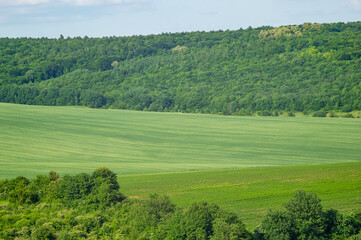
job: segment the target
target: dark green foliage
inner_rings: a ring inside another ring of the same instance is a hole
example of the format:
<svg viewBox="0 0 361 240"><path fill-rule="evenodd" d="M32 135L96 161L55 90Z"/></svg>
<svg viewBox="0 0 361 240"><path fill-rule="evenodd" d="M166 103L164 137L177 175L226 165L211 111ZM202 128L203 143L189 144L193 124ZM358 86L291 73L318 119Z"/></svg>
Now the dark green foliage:
<svg viewBox="0 0 361 240"><path fill-rule="evenodd" d="M108 169L109 168L101 167L103 168L99 168L94 171L91 176L96 186L97 185L98 185L102 183L102 182L106 182L110 184L110 188L114 190L119 190L119 185L117 179L117 175Z"/></svg>
<svg viewBox="0 0 361 240"><path fill-rule="evenodd" d="M326 117L327 113L323 111L319 111L314 113L313 112L312 117Z"/></svg>
<svg viewBox="0 0 361 240"><path fill-rule="evenodd" d="M265 111L262 111L258 112L258 115L261 116L272 116L272 112L264 110Z"/></svg>
<svg viewBox="0 0 361 240"><path fill-rule="evenodd" d="M247 231L246 226L239 219L235 214L227 212L222 211L218 217L213 222L213 236L210 238L213 240L223 240L244 239L249 239L251 238L251 234Z"/></svg>
<svg viewBox="0 0 361 240"><path fill-rule="evenodd" d="M298 233L298 238L303 239L320 239L324 234L324 229L325 225L324 220L324 213L322 209L321 200L314 194L309 194L303 191L297 191L293 197L285 206L287 212L292 220L295 221L295 227Z"/></svg>
<svg viewBox="0 0 361 240"><path fill-rule="evenodd" d="M343 221L339 229L339 232L341 236L345 237L349 237L353 235L355 235L359 233L361 228L361 223L359 220L355 219L355 217L351 215L352 216L347 216L343 218Z"/></svg>
<svg viewBox="0 0 361 240"><path fill-rule="evenodd" d="M219 207L203 202L201 203L195 203L188 208L181 212L181 211L177 212L171 221L169 226L170 232L170 236L174 239L206 239L210 237L213 233L213 222L215 219L216 215L219 211Z"/></svg>
<svg viewBox="0 0 361 240"><path fill-rule="evenodd" d="M104 208L111 205L121 201L125 198L119 191L119 185L117 181L117 176L113 172L106 168L98 168L91 175L84 173L78 174L73 176L65 175L62 180L59 187L59 193L58 198L61 198L64 203L70 206L77 206L81 207L98 209L99 208ZM83 207L82 204L85 202L86 203Z"/></svg>
<svg viewBox="0 0 361 240"><path fill-rule="evenodd" d="M352 114L350 113L345 114L343 117L346 118L354 118Z"/></svg>
<svg viewBox="0 0 361 240"><path fill-rule="evenodd" d="M262 239L273 239L288 240L295 239L297 235L297 231L295 227L295 223L294 219L291 218L287 212L283 211L269 211L263 221L262 224L261 229L263 230L258 229L257 228L255 232L260 235L259 238Z"/></svg>
<svg viewBox="0 0 361 240"><path fill-rule="evenodd" d="M119 186L116 174L106 168L97 168L92 174L89 182L91 185L90 190L84 199L89 207L91 206L96 209L99 208L105 208L111 205L121 201L126 198L119 192Z"/></svg>
<svg viewBox="0 0 361 240"><path fill-rule="evenodd" d="M87 196L91 192L92 186L93 185L89 174L81 173L83 174L78 174L74 176L66 175L63 178L60 185L59 190L60 197L64 199L65 203L66 202L83 198Z"/></svg>
<svg viewBox="0 0 361 240"><path fill-rule="evenodd" d="M47 39L48 38L34 39L24 38L14 39L0 38L0 101L25 104L58 105L80 105L98 108L115 108L139 110L193 112L233 115L250 115L256 111L264 117L275 111L324 111L339 110L347 112L361 109L360 85L361 73L361 40L360 22L353 23L319 24L306 23L297 26L249 28L245 30L181 33L127 37Z"/></svg>
<svg viewBox="0 0 361 240"><path fill-rule="evenodd" d="M81 92L80 98L80 102L84 105L94 108L99 108L106 104L104 103L106 102L104 96L95 91L89 90Z"/></svg>
<svg viewBox="0 0 361 240"><path fill-rule="evenodd" d="M28 187L29 190L37 195L39 199L44 198L49 194L48 191L49 191L48 187L51 181L49 177L45 175L37 175L35 179L32 180Z"/></svg>
<svg viewBox="0 0 361 240"><path fill-rule="evenodd" d="M39 199L39 195L35 192L30 190L32 189L29 189L30 180L24 177L20 176L16 178L11 180L4 180L0 182L1 199L5 199L10 200L8 201L12 203L16 203L25 204L23 203L29 204L37 202Z"/></svg>
<svg viewBox="0 0 361 240"><path fill-rule="evenodd" d="M290 112L286 115L289 117L295 117L295 114L292 112Z"/></svg>
<svg viewBox="0 0 361 240"><path fill-rule="evenodd" d="M51 223L44 223L42 226L34 228L32 231L31 236L32 239L47 240L55 240L56 238L55 234L56 232L56 231L52 225Z"/></svg>
<svg viewBox="0 0 361 240"><path fill-rule="evenodd" d="M333 118L338 117L334 112L331 112L329 115L329 117Z"/></svg>
<svg viewBox="0 0 361 240"><path fill-rule="evenodd" d="M191 206L184 210L177 211L169 222L166 228L169 229L168 236L169 239L248 239L252 236L246 229L243 223L234 214L222 211L218 206L204 202L191 204Z"/></svg>
<svg viewBox="0 0 361 240"><path fill-rule="evenodd" d="M170 200L167 196L161 196L156 194L152 194L149 198L141 201L138 200L129 204L129 210L128 215L131 227L131 230L129 230L129 235L133 236L133 238L137 238L141 236L156 235L161 239L167 235L167 232L164 225L172 216L175 210L175 206Z"/></svg>
<svg viewBox="0 0 361 240"><path fill-rule="evenodd" d="M339 227L342 225L343 217L338 211L333 209L328 209L324 214L325 222L325 226L324 231L325 229L325 235L329 237L329 238L333 236L331 235L337 235L338 232L339 234Z"/></svg>
<svg viewBox="0 0 361 240"><path fill-rule="evenodd" d="M351 105L349 104L346 105L341 108L341 110L344 112L351 112L353 110Z"/></svg>
<svg viewBox="0 0 361 240"><path fill-rule="evenodd" d="M94 185L91 190L91 193L84 198L86 205L84 206L85 208L102 209L112 205L125 199L125 198L118 190L114 190L113 185L106 181L99 181L99 179L95 179Z"/></svg>
<svg viewBox="0 0 361 240"><path fill-rule="evenodd" d="M170 201L169 197L165 196L161 196L156 194L152 194L149 198L141 202L139 206L137 207L140 212L143 216L144 214L150 219L147 219L148 224L154 225L151 223L153 222L154 223L159 222L163 217L163 219L169 217L169 215L173 214L176 206Z"/></svg>
<svg viewBox="0 0 361 240"><path fill-rule="evenodd" d="M309 194L303 191L296 192L292 199L285 206L285 210L269 211L261 224L253 234L247 231L246 227L236 214L222 210L216 205L205 202L194 203L183 209L177 208L167 196L152 194L148 199L129 199L119 202L124 197L111 199L113 195L120 195L116 175L107 168L98 168L91 174L66 175L62 178L55 172L50 172L49 176L39 175L32 180L21 177L0 182L0 192L2 200L9 201L14 193L24 189L31 194L35 194L39 196L38 202L29 202L20 197L7 204L0 206L0 239L124 239L205 239L217 240L256 239L354 239L360 236L361 222L361 213L357 212L347 215L343 215L332 209L323 212L319 197L314 194Z"/></svg>
<svg viewBox="0 0 361 240"><path fill-rule="evenodd" d="M269 211L267 214L260 227L255 230L255 235L256 239L345 239L359 233L361 228L360 215L356 214L349 216L343 216L336 210L331 209L326 211L323 211L320 199L314 194L310 194L303 191L297 191L293 197L285 206L286 211Z"/></svg>

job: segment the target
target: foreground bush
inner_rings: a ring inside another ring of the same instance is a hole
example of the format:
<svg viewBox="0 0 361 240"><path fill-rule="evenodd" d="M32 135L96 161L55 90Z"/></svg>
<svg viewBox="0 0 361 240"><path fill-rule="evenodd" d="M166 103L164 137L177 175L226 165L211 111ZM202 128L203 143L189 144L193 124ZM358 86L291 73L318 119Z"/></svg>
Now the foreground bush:
<svg viewBox="0 0 361 240"><path fill-rule="evenodd" d="M348 216L343 216L336 210L331 209L324 212L320 200L315 194L310 194L303 191L298 191L286 205L284 210L272 211L271 209L267 214L260 227L256 231L257 239L340 239L345 239L359 233L361 228L361 215L356 214Z"/></svg>

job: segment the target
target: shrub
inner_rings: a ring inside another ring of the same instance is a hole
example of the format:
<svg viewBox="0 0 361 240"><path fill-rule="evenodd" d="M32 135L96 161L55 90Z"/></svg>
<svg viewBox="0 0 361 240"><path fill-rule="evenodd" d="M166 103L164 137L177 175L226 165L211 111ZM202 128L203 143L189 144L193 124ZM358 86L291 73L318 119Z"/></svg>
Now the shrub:
<svg viewBox="0 0 361 240"><path fill-rule="evenodd" d="M325 211L322 210L321 200L314 194L310 194L303 191L297 191L293 197L285 206L285 211L269 211L259 227L255 231L254 237L257 239L345 239L358 233L361 228L361 214L355 214L345 217L344 217L337 211L332 209Z"/></svg>
<svg viewBox="0 0 361 240"><path fill-rule="evenodd" d="M260 232L264 239L275 239L286 240L296 239L297 233L297 229L295 228L295 224L296 224L293 218L285 211L272 211L270 210L262 222L261 227L262 230ZM255 232L259 232L259 228Z"/></svg>
<svg viewBox="0 0 361 240"><path fill-rule="evenodd" d="M81 173L74 176L66 175L63 178L61 182L59 190L60 192L60 196L63 198L64 202L72 201L73 200L80 199L86 196L91 192L92 184L90 180L90 175L85 173Z"/></svg>
<svg viewBox="0 0 361 240"><path fill-rule="evenodd" d="M314 113L313 112L312 117L326 117L327 113L324 111L319 111Z"/></svg>
<svg viewBox="0 0 361 240"><path fill-rule="evenodd" d="M332 111L329 115L329 117L333 118L338 116L333 112Z"/></svg>
<svg viewBox="0 0 361 240"><path fill-rule="evenodd" d="M235 214L230 213L220 210L218 206L213 204L209 204L205 202L195 203L183 211L180 210L175 213L168 223L166 227L168 229L168 236L171 239L246 239L250 238L250 234L246 229L243 223L239 220Z"/></svg>
<svg viewBox="0 0 361 240"><path fill-rule="evenodd" d="M99 182L109 181L110 185L111 183L111 188L114 190L119 190L119 185L117 179L117 175L108 169L108 168L103 167L95 170L92 174L92 178L95 183L101 183Z"/></svg>
<svg viewBox="0 0 361 240"><path fill-rule="evenodd" d="M346 118L354 118L354 117L351 113L348 113L342 117Z"/></svg>
<svg viewBox="0 0 361 240"><path fill-rule="evenodd" d="M31 239L42 240L51 240L56 239L56 235L55 234L56 232L54 228L53 228L51 223L46 223L44 224L38 228L34 228L34 229L31 234Z"/></svg>
<svg viewBox="0 0 361 240"><path fill-rule="evenodd" d="M209 204L205 202L200 203L195 203L183 211L176 212L167 227L169 230L168 234L174 239L206 239L210 237L213 233L213 229L212 224L216 214L219 210L218 206Z"/></svg>
<svg viewBox="0 0 361 240"><path fill-rule="evenodd" d="M285 206L291 218L295 221L299 236L303 239L320 238L322 237L324 230L324 220L323 218L324 214L322 209L321 200L314 194L309 194L303 191L297 191L293 197Z"/></svg>
<svg viewBox="0 0 361 240"><path fill-rule="evenodd" d="M272 116L272 112L264 110L265 111L259 111L258 114L260 116Z"/></svg>
<svg viewBox="0 0 361 240"><path fill-rule="evenodd" d="M344 112L351 112L353 110L350 104L345 104L347 105L345 105L340 109Z"/></svg>
<svg viewBox="0 0 361 240"><path fill-rule="evenodd" d="M213 222L213 234L211 238L213 240L220 240L243 239L247 239L251 237L250 233L246 230L246 228L245 224L240 221L237 216L233 213L226 212L222 211Z"/></svg>

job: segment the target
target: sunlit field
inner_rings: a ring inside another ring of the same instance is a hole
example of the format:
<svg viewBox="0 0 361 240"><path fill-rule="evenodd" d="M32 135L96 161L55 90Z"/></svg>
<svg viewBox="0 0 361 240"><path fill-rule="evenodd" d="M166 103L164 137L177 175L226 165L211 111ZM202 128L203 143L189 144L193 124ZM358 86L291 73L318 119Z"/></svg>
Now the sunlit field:
<svg viewBox="0 0 361 240"><path fill-rule="evenodd" d="M31 177L53 170L62 173L70 173L89 172L96 168L104 166L119 174L217 169L271 166L302 165L332 163L356 162L361 160L361 125L360 119L328 118L240 117L194 114L164 113L95 109L88 109L77 107L55 107L0 104L0 178L10 178L20 175Z"/></svg>

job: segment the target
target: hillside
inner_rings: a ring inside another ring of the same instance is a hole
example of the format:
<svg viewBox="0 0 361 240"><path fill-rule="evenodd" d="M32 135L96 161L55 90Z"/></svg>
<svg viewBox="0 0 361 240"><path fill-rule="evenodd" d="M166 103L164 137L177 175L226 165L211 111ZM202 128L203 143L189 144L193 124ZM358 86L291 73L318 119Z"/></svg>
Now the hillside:
<svg viewBox="0 0 361 240"><path fill-rule="evenodd" d="M80 105L99 108L113 108L139 110L220 113L227 115L248 115L256 111L310 111L344 111L361 110L361 21L352 23L314 24L306 23L298 26L268 27L242 29L235 31L198 32L126 37L83 38L35 39L24 38L14 39L4 38L0 39L0 102L43 105Z"/></svg>
<svg viewBox="0 0 361 240"><path fill-rule="evenodd" d="M360 161L361 124L359 119L331 118L244 117L197 114L164 113L95 109L88 109L76 107L62 107L32 106L1 103L0 108L0 167L0 178L9 178L17 176L34 177L38 174L45 174L51 169L55 171L73 173L86 172L101 166L110 167L116 174L127 173L167 172L208 169L241 168L248 167L298 165L355 162Z"/></svg>
<svg viewBox="0 0 361 240"><path fill-rule="evenodd" d="M299 166L265 167L221 170L214 170L168 173L132 174L123 174L118 176L120 187L127 196L136 196L143 200L151 193L166 194L180 207L184 207L195 201L204 201L217 204L224 209L235 212L240 215L243 221L252 229L259 225L261 219L269 209L280 209L294 191L302 189L309 192L314 192L322 198L325 207L337 209L343 212L351 212L360 209L359 201L361 192L359 186L361 182L361 161L352 163L308 165Z"/></svg>

